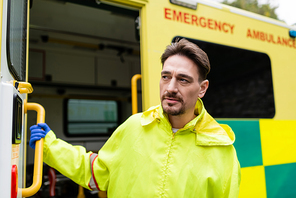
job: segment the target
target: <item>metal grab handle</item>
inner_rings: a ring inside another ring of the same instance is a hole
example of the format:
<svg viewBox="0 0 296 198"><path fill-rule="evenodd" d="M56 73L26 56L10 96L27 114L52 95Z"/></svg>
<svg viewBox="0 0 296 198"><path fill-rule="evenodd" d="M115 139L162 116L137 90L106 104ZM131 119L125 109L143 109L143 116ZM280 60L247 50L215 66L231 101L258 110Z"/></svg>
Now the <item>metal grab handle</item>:
<svg viewBox="0 0 296 198"><path fill-rule="evenodd" d="M24 188L20 189L22 192L22 197L28 197L33 195L37 193L41 186L42 182L43 162L43 138L39 139L41 140L36 141L35 148L34 165L33 182L31 186L27 188ZM33 110L37 112L37 124L40 123L44 123L45 119L45 112L44 108L40 104L34 103L27 103L25 99L24 104L24 112L27 113L27 110Z"/></svg>
<svg viewBox="0 0 296 198"><path fill-rule="evenodd" d="M134 114L138 113L138 108L137 93L137 82L140 78L141 80L141 76L140 74L136 74L132 77L131 81L131 85L132 99L132 114Z"/></svg>

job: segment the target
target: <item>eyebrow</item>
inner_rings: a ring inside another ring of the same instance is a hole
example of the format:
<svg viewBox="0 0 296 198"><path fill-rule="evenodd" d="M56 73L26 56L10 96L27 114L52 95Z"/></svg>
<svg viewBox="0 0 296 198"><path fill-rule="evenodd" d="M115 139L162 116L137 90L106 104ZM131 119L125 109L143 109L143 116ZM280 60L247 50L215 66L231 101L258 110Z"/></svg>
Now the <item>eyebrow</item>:
<svg viewBox="0 0 296 198"><path fill-rule="evenodd" d="M161 75L166 74L171 74L171 72L169 71L163 71L162 70Z"/></svg>
<svg viewBox="0 0 296 198"><path fill-rule="evenodd" d="M179 77L186 78L191 81L193 81L193 77L190 76L185 74L178 74L177 76Z"/></svg>
<svg viewBox="0 0 296 198"><path fill-rule="evenodd" d="M193 77L190 76L186 74L184 74L180 73L182 74L177 74L177 77L186 78L189 80L193 81ZM171 74L171 72L169 71L163 71L162 70L161 75L167 74Z"/></svg>

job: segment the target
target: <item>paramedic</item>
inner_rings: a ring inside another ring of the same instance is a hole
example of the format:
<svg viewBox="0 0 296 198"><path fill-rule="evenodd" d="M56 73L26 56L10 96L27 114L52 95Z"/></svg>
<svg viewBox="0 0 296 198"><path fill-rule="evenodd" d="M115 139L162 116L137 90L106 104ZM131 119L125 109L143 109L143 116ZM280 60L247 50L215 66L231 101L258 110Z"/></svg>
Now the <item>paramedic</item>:
<svg viewBox="0 0 296 198"><path fill-rule="evenodd" d="M206 77L210 69L210 65L207 55L196 45L183 38L167 47L162 55L161 60L163 66L160 81L160 93L161 105L155 106L142 113L133 115L117 128L113 134L97 154L90 152L86 153L85 147L73 146L57 138L51 129L44 123L32 126L30 146L34 147L35 141L44 136L44 162L87 189L107 191L108 198L129 197L135 198L142 197L149 197L190 198L197 197L202 198L209 197L219 198L226 197L233 198L238 197L240 178L240 167L233 144L235 137L230 127L226 125L220 125L207 113L201 99L205 94L209 84Z"/></svg>

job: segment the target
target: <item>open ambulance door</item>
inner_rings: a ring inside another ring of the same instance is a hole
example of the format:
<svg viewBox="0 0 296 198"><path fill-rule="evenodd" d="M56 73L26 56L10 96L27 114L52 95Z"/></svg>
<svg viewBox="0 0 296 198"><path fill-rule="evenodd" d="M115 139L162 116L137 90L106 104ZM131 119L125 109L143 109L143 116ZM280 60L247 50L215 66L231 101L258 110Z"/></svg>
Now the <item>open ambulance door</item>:
<svg viewBox="0 0 296 198"><path fill-rule="evenodd" d="M44 111L43 107L37 104L26 103L27 95L33 91L32 87L27 81L27 67L28 23L29 1L3 1L1 4L1 25L1 58L0 73L1 77L0 82L0 154L1 158L0 173L0 185L1 197L9 197L13 198L22 197L26 197L34 195L40 189L42 178L42 170L43 164L42 160L43 150L42 140L38 141L38 145L36 145L36 153L39 156L35 156L35 168L34 181L31 187L25 189L26 177L26 147L27 143L26 134L26 110L36 110L38 113L39 122L44 122Z"/></svg>

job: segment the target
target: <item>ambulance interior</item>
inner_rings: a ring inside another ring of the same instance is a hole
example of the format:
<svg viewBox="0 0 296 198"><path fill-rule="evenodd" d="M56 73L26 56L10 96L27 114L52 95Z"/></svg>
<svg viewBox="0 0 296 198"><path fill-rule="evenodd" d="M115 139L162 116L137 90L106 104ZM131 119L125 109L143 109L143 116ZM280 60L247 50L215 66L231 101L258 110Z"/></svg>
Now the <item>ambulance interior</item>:
<svg viewBox="0 0 296 198"><path fill-rule="evenodd" d="M29 51L29 67L28 78L34 89L33 93L28 95L28 101L40 103L45 108L46 114L45 121L56 134L60 138L74 145L81 145L94 152L98 151L118 125L128 118L132 114L131 99L131 79L133 75L141 73L140 62L140 49L138 20L139 10L124 8L89 0L80 1L72 0L67 1L47 0L33 0L30 10ZM64 180L56 184L57 195L64 197L67 190L67 196L77 196L77 186L62 176L59 180ZM27 153L27 186L31 185L32 181L33 161L34 153L28 144ZM44 166L44 184L39 193L44 197L49 196L48 187L47 168ZM28 112L27 129L28 133L27 142L29 142L30 132L29 127L36 123L36 113ZM141 112L141 82L138 81L138 108Z"/></svg>
<svg viewBox="0 0 296 198"><path fill-rule="evenodd" d="M87 150L95 152L99 150L118 125L125 121L132 114L131 97L131 79L134 74L141 74L139 27L139 10L106 4L93 0L33 0L30 13L29 52L29 74L28 78L34 89L33 93L28 95L28 102L36 102L44 106L46 113L45 121L58 137L74 145L83 145ZM212 68L208 78L211 86L203 100L208 111L214 118L273 118L275 111L274 104L271 65L270 59L267 54L246 49L242 49L193 38L187 38L197 44L208 54ZM59 196L77 196L78 186L59 174L60 179L56 186L56 191ZM32 180L33 149L27 147L27 186L31 184ZM39 193L44 197L48 196L49 184L46 167L44 167L44 183ZM36 113L28 112L28 133L27 142L29 142L30 132L29 127L35 123ZM138 111L142 112L141 83L139 80L138 85Z"/></svg>

